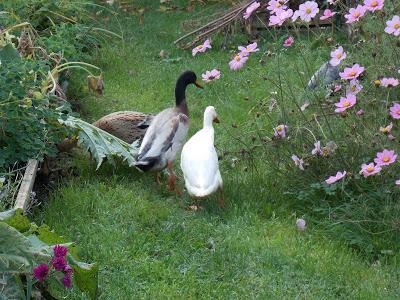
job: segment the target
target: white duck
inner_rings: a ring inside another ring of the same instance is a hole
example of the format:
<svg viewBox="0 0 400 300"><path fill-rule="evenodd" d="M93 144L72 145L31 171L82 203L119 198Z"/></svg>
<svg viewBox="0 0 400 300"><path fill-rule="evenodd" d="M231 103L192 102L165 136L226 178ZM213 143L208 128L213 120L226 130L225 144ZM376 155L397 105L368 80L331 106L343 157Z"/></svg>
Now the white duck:
<svg viewBox="0 0 400 300"><path fill-rule="evenodd" d="M190 138L188 142L183 147L181 155L181 168L183 172L186 187L190 196L197 198L205 198L218 190L220 191L219 202L220 207L224 207L223 183L219 168L218 157L214 145L214 133L213 122L219 123L218 116L214 107L209 105L205 110L204 115L204 123L203 128Z"/></svg>

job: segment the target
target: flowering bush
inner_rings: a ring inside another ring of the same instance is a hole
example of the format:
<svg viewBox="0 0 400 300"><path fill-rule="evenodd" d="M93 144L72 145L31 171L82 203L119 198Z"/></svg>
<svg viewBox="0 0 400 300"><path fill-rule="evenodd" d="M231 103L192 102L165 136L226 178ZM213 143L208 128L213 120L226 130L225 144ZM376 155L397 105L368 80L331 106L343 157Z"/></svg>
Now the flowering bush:
<svg viewBox="0 0 400 300"><path fill-rule="evenodd" d="M11 210L0 213L0 270L2 274L2 280L0 284L1 294L4 299L26 299L31 299L30 295L35 298L58 299L67 298L69 288L74 288L73 283L77 288L86 293L92 299L96 298L97 292L97 280L98 266L94 264L86 264L77 260L76 254L77 250L75 245L69 242L63 237L59 236L45 225L38 227L35 223L30 223L26 216L22 215L22 210Z"/></svg>
<svg viewBox="0 0 400 300"><path fill-rule="evenodd" d="M268 37L276 40L267 47L258 45L261 53L273 53L279 62L285 62L295 55L302 58L303 66L288 61L276 74L271 73L266 79L275 87L270 96L256 107L258 111L256 117L265 116L265 122L250 120L252 134L247 137L248 148L257 151L256 155L268 176L266 180L295 200L293 206L302 214L317 215L319 220L329 218L331 226L327 230L341 231L341 236L362 251L378 253L386 247L398 248L400 232L400 208L398 201L400 195L399 148L400 94L399 90L400 64L398 54L399 50L400 20L393 3L386 1L367 1L347 8L340 1L329 1L326 7L320 7L315 1L305 1L295 10L289 9L286 0L273 0L249 7L244 16L246 18L256 10L269 10L267 23L269 27L286 27L297 34L296 43L286 33L281 37L277 31ZM311 34L308 23L317 18L328 19L335 15L341 15L356 34L357 43L345 42L341 28L335 33L317 27ZM325 66L318 76L331 76L327 87L325 78L317 78L318 84L310 85L304 92L304 83L310 79L309 65L315 60L313 36L318 41L327 41L328 46L319 44L321 49L325 47ZM229 63L230 69L235 71L246 67L248 56L240 52ZM308 29L306 36L300 33L297 28L304 25ZM294 82L292 74L297 74L299 80ZM259 132L259 139L253 136L255 131ZM333 75L327 74L334 69Z"/></svg>

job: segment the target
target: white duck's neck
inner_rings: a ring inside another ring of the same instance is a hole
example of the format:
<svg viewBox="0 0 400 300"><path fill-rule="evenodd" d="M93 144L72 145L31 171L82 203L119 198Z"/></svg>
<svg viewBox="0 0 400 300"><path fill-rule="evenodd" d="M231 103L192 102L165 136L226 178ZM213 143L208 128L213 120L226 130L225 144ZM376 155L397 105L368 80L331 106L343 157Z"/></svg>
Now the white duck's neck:
<svg viewBox="0 0 400 300"><path fill-rule="evenodd" d="M213 120L214 120L212 115L210 114L204 114L203 128L206 129L213 129Z"/></svg>

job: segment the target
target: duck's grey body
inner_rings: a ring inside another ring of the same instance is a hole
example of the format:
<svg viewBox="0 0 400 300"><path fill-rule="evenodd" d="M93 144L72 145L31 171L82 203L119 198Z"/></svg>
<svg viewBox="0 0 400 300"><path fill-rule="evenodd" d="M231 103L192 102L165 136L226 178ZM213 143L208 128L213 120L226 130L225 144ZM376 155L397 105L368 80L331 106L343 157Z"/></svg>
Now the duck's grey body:
<svg viewBox="0 0 400 300"><path fill-rule="evenodd" d="M166 109L158 114L153 120L147 131L139 150L136 166L145 171L159 171L163 169L167 166L168 161L174 161L177 154L181 149L185 140L189 127L189 123L188 116L182 112L178 107Z"/></svg>

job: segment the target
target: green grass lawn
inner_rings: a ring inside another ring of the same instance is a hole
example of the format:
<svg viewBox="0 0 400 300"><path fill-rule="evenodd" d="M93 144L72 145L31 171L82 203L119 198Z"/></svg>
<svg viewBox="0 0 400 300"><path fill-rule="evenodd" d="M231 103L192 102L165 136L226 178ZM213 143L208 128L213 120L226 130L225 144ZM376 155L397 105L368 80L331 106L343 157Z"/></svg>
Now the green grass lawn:
<svg viewBox="0 0 400 300"><path fill-rule="evenodd" d="M225 186L226 207L222 210L218 208L215 196L204 202L204 210L195 213L187 210L188 196L178 197L167 192L165 187L158 187L151 174L139 174L136 170L121 166L114 168L106 164L95 172L95 164L77 150L72 163L80 170L79 176L65 179L52 193L50 201L36 215L36 219L46 223L60 233L78 242L82 258L86 261L98 262L100 266L100 299L166 298L197 299L240 299L249 298L272 299L396 299L400 298L399 275L395 259L387 263L368 259L353 251L340 240L328 238L310 222L306 232L298 232L294 223L297 217L308 218L285 204L290 200L262 176L266 170L254 172L243 163L232 166L231 156L221 161L221 171ZM145 13L144 25L140 25L136 16L119 16L125 42L113 40L103 47L92 61L104 70L106 88L104 97L99 98L89 95L80 99L83 118L93 121L105 114L120 110L133 110L145 112L157 112L174 104L173 92L176 79L183 70L192 69L200 76L205 70L221 69L221 79L206 86L202 91L189 86L187 95L191 118L190 135L201 128L204 107L214 104L223 123L216 126L216 142L219 153L240 150L241 131L252 129L244 126L250 111L259 102L275 90L264 78L275 74L278 61L263 54L270 46L268 40L260 40L261 52L250 56L248 66L239 72L229 71L228 64L231 54L215 47L207 53L192 57L190 52L177 50L172 42L181 32L180 23L205 8L201 8L192 13L185 12L161 13L153 10ZM316 50L308 63L313 69L321 63L329 50ZM303 63L293 52L288 61L279 63L289 66ZM237 44L247 44L246 36L237 35ZM162 60L158 55L162 48L168 53L167 60ZM83 296L72 291L70 299L79 299ZM109 29L118 30L112 20ZM302 85L299 78L297 88L301 89ZM297 77L289 72L284 76ZM264 59L266 64L260 64L259 59ZM178 184L184 185L181 176ZM178 163L175 168L180 175Z"/></svg>

